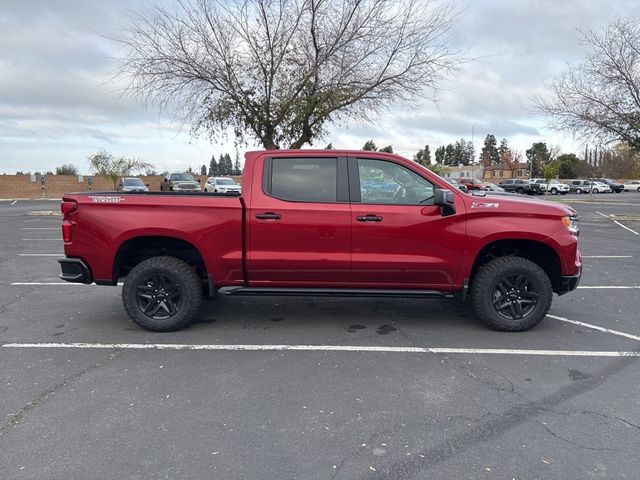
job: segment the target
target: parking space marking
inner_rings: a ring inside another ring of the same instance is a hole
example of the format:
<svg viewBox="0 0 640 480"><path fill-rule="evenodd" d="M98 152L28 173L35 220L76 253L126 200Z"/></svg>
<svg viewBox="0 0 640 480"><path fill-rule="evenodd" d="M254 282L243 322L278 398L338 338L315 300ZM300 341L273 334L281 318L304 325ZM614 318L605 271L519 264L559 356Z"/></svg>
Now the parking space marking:
<svg viewBox="0 0 640 480"><path fill-rule="evenodd" d="M581 289L640 289L640 285L635 285L631 286L579 286L576 288Z"/></svg>
<svg viewBox="0 0 640 480"><path fill-rule="evenodd" d="M594 212L610 220L614 223L627 230L636 235L640 235L640 233L622 224L618 221L613 219L610 215L607 215L598 211Z"/></svg>
<svg viewBox="0 0 640 480"><path fill-rule="evenodd" d="M17 202L17 200L14 200L10 205L12 206L16 204Z"/></svg>
<svg viewBox="0 0 640 480"><path fill-rule="evenodd" d="M264 351L353 352L394 353L445 354L476 354L509 355L556 356L605 357L640 357L640 351L597 351L563 350L509 349L485 349L463 348L433 347L407 347L373 346L331 345L290 345L284 344L268 345L246 344L150 344L102 343L7 343L0 346L4 348L12 348L83 349L147 350L198 350L221 351Z"/></svg>
<svg viewBox="0 0 640 480"><path fill-rule="evenodd" d="M633 256L631 255L582 255L582 258L601 258L614 259L629 258L633 258Z"/></svg>
<svg viewBox="0 0 640 480"><path fill-rule="evenodd" d="M631 334L628 333L610 329L596 325L591 324L575 320L567 319L568 318L548 314L547 317L560 321L572 324L615 335L627 338L638 341L640 341L640 336Z"/></svg>

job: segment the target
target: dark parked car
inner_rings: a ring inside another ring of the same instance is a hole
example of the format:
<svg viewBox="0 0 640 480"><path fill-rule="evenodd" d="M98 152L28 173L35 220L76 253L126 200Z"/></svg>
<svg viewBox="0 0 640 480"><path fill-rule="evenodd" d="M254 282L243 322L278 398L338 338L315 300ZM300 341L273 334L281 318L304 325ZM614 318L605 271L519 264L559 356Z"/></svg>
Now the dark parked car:
<svg viewBox="0 0 640 480"><path fill-rule="evenodd" d="M597 178L593 180L599 182L600 182L605 184L609 186L611 190L611 192L620 193L624 191L624 184L621 184L616 182L611 179L607 178Z"/></svg>
<svg viewBox="0 0 640 480"><path fill-rule="evenodd" d="M513 192L521 194L527 194L531 195L536 194L543 194L544 192L540 185L533 183L529 180L521 179L506 179L497 184L507 192Z"/></svg>
<svg viewBox="0 0 640 480"><path fill-rule="evenodd" d="M199 192L200 190L199 179L197 182L191 173L173 173L164 178L164 179L161 183L161 191L176 191Z"/></svg>

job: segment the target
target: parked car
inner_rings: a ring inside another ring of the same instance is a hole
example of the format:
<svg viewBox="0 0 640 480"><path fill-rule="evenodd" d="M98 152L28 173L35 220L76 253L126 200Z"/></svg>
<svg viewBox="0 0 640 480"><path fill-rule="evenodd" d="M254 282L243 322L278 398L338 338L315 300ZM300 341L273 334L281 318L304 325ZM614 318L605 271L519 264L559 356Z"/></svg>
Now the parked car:
<svg viewBox="0 0 640 480"><path fill-rule="evenodd" d="M582 193L589 193L591 186L590 181L581 179L568 180L570 188L570 192L579 194Z"/></svg>
<svg viewBox="0 0 640 480"><path fill-rule="evenodd" d="M459 183L466 186L468 190L485 190L486 186L484 182L478 179L463 177L465 178L461 178Z"/></svg>
<svg viewBox="0 0 640 480"><path fill-rule="evenodd" d="M553 195L557 195L558 193L562 195L566 195L570 191L570 187L567 183L563 183L556 179L551 179L547 185L547 191Z"/></svg>
<svg viewBox="0 0 640 480"><path fill-rule="evenodd" d="M220 195L205 197L176 195L76 193L63 195L61 206L65 258L59 258L63 281L114 286L124 278L121 296L127 313L138 326L153 331L171 331L187 327L196 317L204 295L304 295L450 298L469 299L478 318L491 328L512 332L530 329L543 320L549 310L554 292L561 295L577 288L582 270L576 211L569 206L551 202L533 202L507 195L482 197L463 194L434 173L405 158L386 153L331 150L273 150L246 153L243 197ZM392 200L364 196L361 182L367 178L379 177L397 186ZM68 305L78 309L78 299L68 299ZM349 173L366 172L364 178ZM253 303L253 309L259 309L263 303ZM417 305L425 316L429 310Z"/></svg>
<svg viewBox="0 0 640 480"><path fill-rule="evenodd" d="M199 179L197 182L191 173L172 173L163 179L160 186L161 191L166 191L195 192L200 190Z"/></svg>
<svg viewBox="0 0 640 480"><path fill-rule="evenodd" d="M624 190L627 191L636 191L640 192L640 180L633 180L626 182L624 185Z"/></svg>
<svg viewBox="0 0 640 480"><path fill-rule="evenodd" d="M624 191L624 185L616 182L611 179L607 178L597 178L593 181L597 181L605 184L609 186L612 192L619 193L623 191Z"/></svg>
<svg viewBox="0 0 640 480"><path fill-rule="evenodd" d="M611 188L607 184L600 182L596 181L592 181L594 182L591 182L591 188L593 193L611 193Z"/></svg>
<svg viewBox="0 0 640 480"><path fill-rule="evenodd" d="M500 186L490 182L485 182L485 190L491 192L496 192L500 193L505 192L505 189L501 187Z"/></svg>
<svg viewBox="0 0 640 480"><path fill-rule="evenodd" d="M468 189L466 185L459 184L456 180L452 178L446 177L447 178L442 178L450 184L454 186L462 191L466 193L468 192Z"/></svg>
<svg viewBox="0 0 640 480"><path fill-rule="evenodd" d="M124 177L119 180L116 190L124 192L145 192L149 191L148 184L145 184L140 178L134 177Z"/></svg>
<svg viewBox="0 0 640 480"><path fill-rule="evenodd" d="M545 193L547 190L547 184L544 178L533 178L529 181L531 181L531 183L539 186L542 193Z"/></svg>
<svg viewBox="0 0 640 480"><path fill-rule="evenodd" d="M208 177L205 183L204 191L212 193L241 193L241 186L236 183L232 178L226 177Z"/></svg>
<svg viewBox="0 0 640 480"><path fill-rule="evenodd" d="M533 183L527 179L506 179L497 184L507 192L513 192L521 194L527 194L531 195L536 194L540 194L544 193L540 185Z"/></svg>

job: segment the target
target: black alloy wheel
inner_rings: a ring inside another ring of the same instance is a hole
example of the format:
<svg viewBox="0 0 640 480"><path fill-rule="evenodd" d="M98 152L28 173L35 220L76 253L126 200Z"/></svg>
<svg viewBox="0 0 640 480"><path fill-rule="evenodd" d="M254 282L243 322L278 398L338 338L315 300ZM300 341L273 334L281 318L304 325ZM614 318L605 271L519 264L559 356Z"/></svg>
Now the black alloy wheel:
<svg viewBox="0 0 640 480"><path fill-rule="evenodd" d="M538 303L539 295L534 289L530 278L522 274L507 275L497 282L492 297L492 303L497 313L507 320L518 320L523 318L530 314Z"/></svg>
<svg viewBox="0 0 640 480"><path fill-rule="evenodd" d="M182 305L183 294L181 285L169 276L161 274L152 274L147 277L137 286L136 293L136 300L138 307L144 314L151 318L158 320L164 320L177 314Z"/></svg>

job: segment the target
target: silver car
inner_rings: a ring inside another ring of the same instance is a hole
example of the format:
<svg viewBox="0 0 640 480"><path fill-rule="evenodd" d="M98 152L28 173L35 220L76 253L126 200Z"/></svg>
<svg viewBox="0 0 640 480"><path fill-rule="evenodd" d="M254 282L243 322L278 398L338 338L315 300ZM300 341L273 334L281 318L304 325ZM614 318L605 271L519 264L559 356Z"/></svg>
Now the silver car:
<svg viewBox="0 0 640 480"><path fill-rule="evenodd" d="M126 192L149 192L148 184L145 184L140 178L134 177L124 177L119 180L117 187L117 191Z"/></svg>

